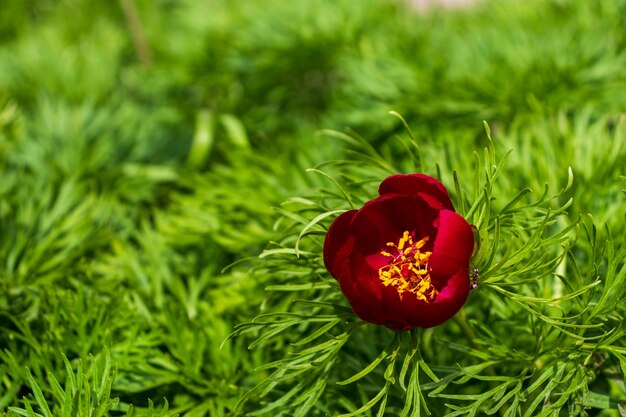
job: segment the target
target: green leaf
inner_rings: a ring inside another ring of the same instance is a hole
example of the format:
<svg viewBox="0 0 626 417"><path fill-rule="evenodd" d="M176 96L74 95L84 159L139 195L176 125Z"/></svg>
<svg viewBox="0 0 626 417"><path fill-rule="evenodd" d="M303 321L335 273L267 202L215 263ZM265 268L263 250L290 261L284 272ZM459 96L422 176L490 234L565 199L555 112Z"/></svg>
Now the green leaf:
<svg viewBox="0 0 626 417"><path fill-rule="evenodd" d="M338 385L346 385L354 382L364 377L373 371L382 361L391 357L396 352L399 347L399 339L397 335L396 335L387 348L386 348L368 365L360 371L355 374L351 377L347 379L337 382Z"/></svg>

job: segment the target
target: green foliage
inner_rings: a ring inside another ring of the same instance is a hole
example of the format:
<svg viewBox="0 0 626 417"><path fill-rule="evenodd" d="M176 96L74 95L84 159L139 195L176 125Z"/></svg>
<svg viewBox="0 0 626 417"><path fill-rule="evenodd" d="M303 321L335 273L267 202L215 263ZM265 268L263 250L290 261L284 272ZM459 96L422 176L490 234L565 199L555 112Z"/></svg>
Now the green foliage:
<svg viewBox="0 0 626 417"><path fill-rule="evenodd" d="M0 412L4 416L62 416L399 415L626 415L624 323L626 126L624 122L626 37L623 27L626 2L552 1L486 2L458 10L416 11L400 0L229 1L120 0L116 2L4 0L0 17ZM382 177L397 172L425 172L440 177L451 192L456 209L475 225L480 244L473 258L479 283L459 317L435 329L397 334L357 320L320 260L325 230L335 216L370 199ZM484 134L483 119L493 130Z"/></svg>
<svg viewBox="0 0 626 417"><path fill-rule="evenodd" d="M596 392L604 378L617 372L616 364L623 360L623 286L626 279L626 241L614 241L607 225L607 242L599 243L596 228L591 222L579 222L580 215L566 211L576 205L562 197L578 186L572 176L558 193L551 195L548 186L539 197L531 197L531 189L523 189L503 202L495 197L499 179L505 176L506 160L497 161L491 137L482 157L474 153L475 181L469 181L469 172L455 174L457 208L476 227L479 245L473 258L479 286L455 321L430 330L396 334L359 321L350 311L336 284L324 269L320 255L327 226L339 208L347 209L374 196L371 182L386 170L402 171L388 166L388 161L358 139L338 135L356 145L357 160L332 167L343 179L333 180L323 192L298 201L285 216L286 235L255 262L256 279L273 284L266 289L277 293L272 310L235 328L234 336L255 335L250 348L262 344L288 355L262 367L273 371L242 400L263 405L251 415L308 415L319 398L319 413L338 399L342 399L333 407L347 417L371 413L397 415L445 414L452 415L500 414L505 416L558 415L561 409L572 415L585 414L586 407L615 408L620 400L612 400L607 392ZM412 171L423 163L417 150ZM347 391L344 386L358 383L358 388ZM461 186L462 178L469 186ZM553 207L561 199L565 203ZM577 262L586 258L584 266Z"/></svg>
<svg viewBox="0 0 626 417"><path fill-rule="evenodd" d="M119 404L119 398L110 398L115 372L111 370L110 357L107 353L100 362L91 356L89 366L84 368L82 361L74 365L63 355L63 359L67 373L67 377L63 387L53 374L48 373L45 388L53 398L52 407L44 396L44 392L27 367L24 372L18 367L14 371L23 373L33 393L34 399L24 399L24 408L10 407L8 413L3 413L3 416L12 417L20 416L35 417L70 416L74 415L89 416L105 416ZM168 407L167 400L160 411L154 410L153 402L149 401L149 406L140 414L149 417L164 417L168 415ZM130 417L137 416L137 410L130 406L124 415Z"/></svg>

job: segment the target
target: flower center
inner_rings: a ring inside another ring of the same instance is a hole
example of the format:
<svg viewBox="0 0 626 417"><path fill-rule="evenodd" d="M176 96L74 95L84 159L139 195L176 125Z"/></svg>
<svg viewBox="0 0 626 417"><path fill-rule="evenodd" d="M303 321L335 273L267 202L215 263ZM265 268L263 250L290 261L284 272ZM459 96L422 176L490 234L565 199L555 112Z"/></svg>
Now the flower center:
<svg viewBox="0 0 626 417"><path fill-rule="evenodd" d="M404 231L402 236L397 244L393 242L387 243L388 250L379 253L388 258L388 263L379 268L379 277L383 285L388 286L394 286L398 292L401 298L405 292L413 293L419 299L428 303L432 302L438 294L432 283L428 270L428 262L431 255L431 251L420 251L429 239L428 235L416 242L413 241L413 237L408 231Z"/></svg>

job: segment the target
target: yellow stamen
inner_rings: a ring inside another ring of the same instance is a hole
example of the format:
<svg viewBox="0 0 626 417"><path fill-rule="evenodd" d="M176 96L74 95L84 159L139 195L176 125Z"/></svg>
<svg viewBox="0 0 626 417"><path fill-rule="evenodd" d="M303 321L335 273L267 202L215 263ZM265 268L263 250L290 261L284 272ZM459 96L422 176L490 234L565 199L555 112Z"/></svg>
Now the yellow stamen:
<svg viewBox="0 0 626 417"><path fill-rule="evenodd" d="M390 259L387 264L379 268L379 278L384 286L394 286L401 298L405 292L413 293L419 299L428 303L432 302L437 296L439 292L433 285L428 270L428 262L431 255L431 251L419 251L430 238L427 236L414 243L413 237L408 231L404 231L397 244L390 242L385 245L396 250L385 251L381 251L380 254Z"/></svg>

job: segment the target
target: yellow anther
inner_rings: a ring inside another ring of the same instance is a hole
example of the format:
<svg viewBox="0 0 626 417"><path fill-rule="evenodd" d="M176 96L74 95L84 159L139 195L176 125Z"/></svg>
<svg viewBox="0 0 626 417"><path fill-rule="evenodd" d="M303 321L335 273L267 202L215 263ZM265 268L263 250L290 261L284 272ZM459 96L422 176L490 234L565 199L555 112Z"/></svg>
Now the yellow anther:
<svg viewBox="0 0 626 417"><path fill-rule="evenodd" d="M426 237L422 239L416 244L415 245L415 249L421 249L429 239L430 238Z"/></svg>
<svg viewBox="0 0 626 417"><path fill-rule="evenodd" d="M427 236L414 243L413 237L408 231L404 231L397 244L389 241L385 246L395 248L395 250L385 251L379 253L389 259L387 264L379 268L379 277L383 285L395 287L401 298L406 291L414 294L416 298L428 303L432 302L438 294L438 290L432 284L428 269L428 262L431 255L430 251L421 252L420 250L430 238Z"/></svg>

